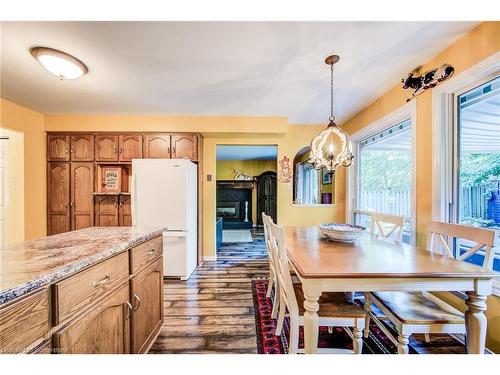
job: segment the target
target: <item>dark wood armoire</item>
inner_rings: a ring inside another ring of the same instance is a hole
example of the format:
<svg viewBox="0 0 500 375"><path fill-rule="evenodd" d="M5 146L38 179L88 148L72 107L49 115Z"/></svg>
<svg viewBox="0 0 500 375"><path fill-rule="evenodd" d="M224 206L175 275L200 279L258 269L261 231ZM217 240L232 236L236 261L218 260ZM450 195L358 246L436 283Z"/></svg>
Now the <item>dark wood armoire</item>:
<svg viewBox="0 0 500 375"><path fill-rule="evenodd" d="M273 221L276 222L277 214L277 179L276 172L271 171L267 171L256 177L257 197L257 225L263 225L261 212L263 212L272 217Z"/></svg>

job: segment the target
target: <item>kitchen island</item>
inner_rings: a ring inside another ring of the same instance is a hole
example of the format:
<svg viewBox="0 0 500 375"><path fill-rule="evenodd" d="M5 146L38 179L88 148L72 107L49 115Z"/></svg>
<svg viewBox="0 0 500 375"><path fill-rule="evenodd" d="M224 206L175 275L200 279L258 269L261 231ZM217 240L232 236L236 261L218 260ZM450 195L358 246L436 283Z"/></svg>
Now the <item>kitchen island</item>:
<svg viewBox="0 0 500 375"><path fill-rule="evenodd" d="M163 321L163 228L111 227L93 227L2 247L0 251L0 352L8 353L31 352L66 353L139 353L146 352L158 333Z"/></svg>

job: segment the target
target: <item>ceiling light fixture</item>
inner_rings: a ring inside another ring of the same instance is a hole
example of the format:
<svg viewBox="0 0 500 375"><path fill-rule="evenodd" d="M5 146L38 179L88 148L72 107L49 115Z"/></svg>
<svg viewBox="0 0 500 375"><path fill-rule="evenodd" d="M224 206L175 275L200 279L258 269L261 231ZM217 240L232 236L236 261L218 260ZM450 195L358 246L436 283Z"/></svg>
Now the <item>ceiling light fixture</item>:
<svg viewBox="0 0 500 375"><path fill-rule="evenodd" d="M61 51L55 49L44 47L34 47L30 49L31 54L42 64L45 69L62 80L67 80L76 79L89 72L86 65L75 57Z"/></svg>
<svg viewBox="0 0 500 375"><path fill-rule="evenodd" d="M334 64L338 62L340 58L338 55L332 55L325 58L325 63L330 65L331 73L331 110L329 119L329 123L326 129L322 131L311 141L310 148L311 149L309 162L310 161L316 170L325 168L327 173L333 174L338 166L350 167L354 156L352 150L352 143L349 139L347 134L334 122L335 118L333 109L333 74Z"/></svg>

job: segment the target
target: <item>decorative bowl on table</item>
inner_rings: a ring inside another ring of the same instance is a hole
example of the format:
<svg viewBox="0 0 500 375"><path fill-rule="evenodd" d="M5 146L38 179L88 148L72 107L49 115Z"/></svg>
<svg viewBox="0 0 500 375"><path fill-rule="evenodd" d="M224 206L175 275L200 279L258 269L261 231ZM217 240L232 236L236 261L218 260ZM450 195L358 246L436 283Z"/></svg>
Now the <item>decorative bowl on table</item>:
<svg viewBox="0 0 500 375"><path fill-rule="evenodd" d="M330 240L338 242L346 242L351 243L357 240L363 234L366 229L366 227L358 225L341 223L330 223L326 224L322 224L318 225L320 232Z"/></svg>

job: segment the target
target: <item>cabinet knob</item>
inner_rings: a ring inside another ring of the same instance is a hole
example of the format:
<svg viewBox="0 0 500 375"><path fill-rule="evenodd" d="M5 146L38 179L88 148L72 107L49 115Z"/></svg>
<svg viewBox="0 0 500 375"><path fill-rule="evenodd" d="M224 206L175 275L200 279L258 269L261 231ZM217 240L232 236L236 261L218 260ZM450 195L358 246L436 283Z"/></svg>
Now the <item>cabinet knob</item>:
<svg viewBox="0 0 500 375"><path fill-rule="evenodd" d="M111 278L110 275L106 275L103 279L97 281L93 281L92 284L92 286L93 288L102 286L106 284Z"/></svg>
<svg viewBox="0 0 500 375"><path fill-rule="evenodd" d="M133 307L129 301L126 302L126 303L128 311L127 316L126 314L125 320L128 320L131 316L133 312Z"/></svg>
<svg viewBox="0 0 500 375"><path fill-rule="evenodd" d="M140 306L141 302L141 301L137 294L134 294L133 299L137 301L137 302L136 306L134 303L133 310L134 312L138 310Z"/></svg>

